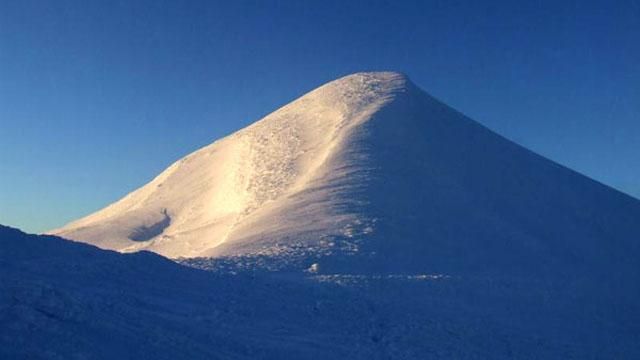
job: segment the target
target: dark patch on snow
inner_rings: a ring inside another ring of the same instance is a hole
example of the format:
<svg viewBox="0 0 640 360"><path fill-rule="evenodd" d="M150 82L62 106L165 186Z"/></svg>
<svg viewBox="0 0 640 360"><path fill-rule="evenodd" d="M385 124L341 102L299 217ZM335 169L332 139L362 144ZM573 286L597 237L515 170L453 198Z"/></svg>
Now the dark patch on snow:
<svg viewBox="0 0 640 360"><path fill-rule="evenodd" d="M171 219L165 208L162 211L163 216L164 216L162 220L153 224L149 226L142 226L138 227L129 235L129 239L135 241L147 241L160 234L171 224Z"/></svg>

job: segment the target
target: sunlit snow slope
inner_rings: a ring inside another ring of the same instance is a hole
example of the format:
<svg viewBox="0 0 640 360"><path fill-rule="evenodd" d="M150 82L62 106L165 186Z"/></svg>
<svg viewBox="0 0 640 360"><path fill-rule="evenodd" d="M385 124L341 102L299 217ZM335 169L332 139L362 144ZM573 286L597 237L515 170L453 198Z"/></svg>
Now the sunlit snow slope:
<svg viewBox="0 0 640 360"><path fill-rule="evenodd" d="M424 93L401 74L388 72L354 74L329 83L301 97L250 126L197 151L176 162L148 184L106 208L55 231L56 235L124 252L146 249L171 257L265 256L319 261L325 269L343 271L533 274L552 275L559 270L580 273L605 270L601 265L616 263L620 270L636 275L635 259L640 255L640 202L537 155L505 139Z"/></svg>

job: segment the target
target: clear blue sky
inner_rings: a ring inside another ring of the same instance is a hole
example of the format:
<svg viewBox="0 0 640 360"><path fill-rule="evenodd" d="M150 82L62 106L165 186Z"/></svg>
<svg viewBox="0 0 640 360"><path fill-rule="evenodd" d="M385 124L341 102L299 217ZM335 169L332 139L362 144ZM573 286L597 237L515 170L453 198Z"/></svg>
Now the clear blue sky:
<svg viewBox="0 0 640 360"><path fill-rule="evenodd" d="M0 223L38 232L56 227L104 206L146 182L178 158L252 122L318 85L346 74L366 70L395 70L407 73L420 87L490 128L546 156L636 197L640 197L640 1L523 1L467 2L453 1L279 1L63 1L7 0L0 2Z"/></svg>

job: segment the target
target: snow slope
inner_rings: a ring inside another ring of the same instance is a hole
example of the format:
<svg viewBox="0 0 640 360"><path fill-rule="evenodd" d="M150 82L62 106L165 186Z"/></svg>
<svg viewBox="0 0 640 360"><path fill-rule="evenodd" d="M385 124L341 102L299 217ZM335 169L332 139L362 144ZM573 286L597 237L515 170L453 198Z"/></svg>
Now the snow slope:
<svg viewBox="0 0 640 360"><path fill-rule="evenodd" d="M0 226L0 358L5 359L436 359L636 359L640 357L638 320L640 309L637 301L639 278L611 271L608 281L598 281L588 276L569 276L560 272L552 279L509 276L445 276L436 274L392 275L358 274L311 274L303 272L207 272L184 267L152 253L121 254L50 236L27 235L17 230Z"/></svg>
<svg viewBox="0 0 640 360"><path fill-rule="evenodd" d="M336 214L335 205L328 202L309 210L314 218L299 216L289 222L275 221L298 205L290 197L306 192L315 183L323 187L322 178L342 165L333 159L346 148L346 142L352 133L398 93L405 91L406 80L397 73L355 75L326 85L308 94L250 126L193 153L175 163L151 182L104 209L52 233L119 251L151 250L172 257L187 257L219 254L221 245L229 245L245 239L270 232L297 233L307 231L317 231L329 234L340 234L354 218L353 214Z"/></svg>
<svg viewBox="0 0 640 360"><path fill-rule="evenodd" d="M382 72L350 75L321 86L248 127L195 152L176 162L151 182L104 209L52 232L64 237L124 252L146 249L170 257L268 257L277 264L305 268L317 261L329 272L386 273L504 274L551 277L560 272L607 274L607 267L614 263L623 272L637 276L640 251L640 202L539 156L499 136L423 92L400 73Z"/></svg>

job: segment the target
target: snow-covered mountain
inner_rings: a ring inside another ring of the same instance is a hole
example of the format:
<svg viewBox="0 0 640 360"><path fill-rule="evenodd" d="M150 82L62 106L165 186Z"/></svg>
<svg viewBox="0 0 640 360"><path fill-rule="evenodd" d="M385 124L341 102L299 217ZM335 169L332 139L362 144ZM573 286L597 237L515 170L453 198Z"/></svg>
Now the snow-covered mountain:
<svg viewBox="0 0 640 360"><path fill-rule="evenodd" d="M427 95L398 73L360 73L324 85L252 125L179 160L151 182L104 209L53 233L125 254L51 236L33 236L0 225L0 358L191 359L559 359L640 358L640 302L640 202L535 154L503 138ZM139 249L150 250L211 272L191 268Z"/></svg>
<svg viewBox="0 0 640 360"><path fill-rule="evenodd" d="M560 270L583 274L613 263L636 275L640 244L640 202L561 166L499 136L426 94L401 74L389 72L355 74L333 81L299 98L252 125L182 158L146 185L104 209L52 232L63 237L125 252L147 249L172 258L187 257L266 256L306 266L312 261L320 261L323 269L333 271L419 272L491 274L495 273L552 275Z"/></svg>

